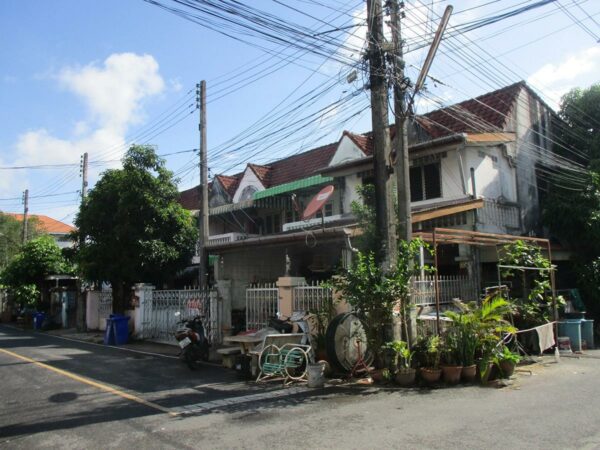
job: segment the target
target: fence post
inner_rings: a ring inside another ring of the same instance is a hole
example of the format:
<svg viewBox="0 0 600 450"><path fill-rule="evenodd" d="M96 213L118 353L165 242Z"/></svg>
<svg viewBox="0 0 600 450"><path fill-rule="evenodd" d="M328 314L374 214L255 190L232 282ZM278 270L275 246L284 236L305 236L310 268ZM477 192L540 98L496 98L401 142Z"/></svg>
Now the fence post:
<svg viewBox="0 0 600 450"><path fill-rule="evenodd" d="M88 330L97 330L100 328L99 323L99 313L100 291L90 291L86 291L86 325Z"/></svg>
<svg viewBox="0 0 600 450"><path fill-rule="evenodd" d="M133 320L134 322L134 335L139 338L145 338L144 331L151 317L152 301L153 291L155 288L153 285L140 283L134 285L134 294L136 301Z"/></svg>
<svg viewBox="0 0 600 450"><path fill-rule="evenodd" d="M231 287L232 283L231 280L218 280L216 285L219 296L221 299L221 305L220 328L224 335L230 335L232 326L231 320L232 308L232 294Z"/></svg>
<svg viewBox="0 0 600 450"><path fill-rule="evenodd" d="M307 283L303 277L289 277L286 276L278 278L276 285L278 288L278 295L279 301L278 310L281 315L290 317L293 311L293 293L292 291L295 286L303 285Z"/></svg>

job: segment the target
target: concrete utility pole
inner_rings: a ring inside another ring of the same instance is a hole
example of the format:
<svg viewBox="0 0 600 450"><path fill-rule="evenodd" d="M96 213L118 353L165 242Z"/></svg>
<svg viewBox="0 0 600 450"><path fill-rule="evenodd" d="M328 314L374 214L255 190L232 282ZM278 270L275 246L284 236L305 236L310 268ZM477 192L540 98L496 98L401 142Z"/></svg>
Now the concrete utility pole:
<svg viewBox="0 0 600 450"><path fill-rule="evenodd" d="M409 176L408 127L408 115L406 97L410 82L404 75L405 62L403 56L403 41L401 35L401 23L404 13L400 8L397 0L391 0L390 4L392 36L394 47L394 64L393 81L395 126L396 134L393 143L393 153L395 157L394 165L396 176L398 207L398 239L410 241L412 237L410 185Z"/></svg>
<svg viewBox="0 0 600 450"><path fill-rule="evenodd" d="M27 241L28 225L28 206L29 192L27 188L24 192L23 196L24 212L23 216L22 235L22 242L23 246Z"/></svg>
<svg viewBox="0 0 600 450"><path fill-rule="evenodd" d="M368 55L370 67L370 86L371 94L372 126L375 188L376 228L381 246L377 254L380 267L386 270L395 262L397 253L395 228L396 224L393 202L393 187L390 175L391 169L391 145L389 131L388 102L388 93L386 73L385 46L383 31L383 18L381 0L367 0L368 34Z"/></svg>
<svg viewBox="0 0 600 450"><path fill-rule="evenodd" d="M202 80L196 87L197 105L200 114L199 119L200 143L200 199L199 232L199 244L198 248L199 264L199 284L200 288L207 287L208 261L208 255L206 250L206 246L208 242L209 232L208 184L207 149L206 126L206 81Z"/></svg>
<svg viewBox="0 0 600 450"><path fill-rule="evenodd" d="M86 293L82 291L81 279L77 278L77 296L76 303L77 301L76 318L76 326L78 331L86 331L87 328L86 323ZM82 183L81 196L81 204L83 204L87 196L88 180L88 153L86 152L82 155L81 166ZM81 235L80 238L80 247L85 242L85 237Z"/></svg>
<svg viewBox="0 0 600 450"><path fill-rule="evenodd" d="M82 189L81 194L82 202L84 201L87 195L88 181L88 154L86 151L83 155L82 160Z"/></svg>

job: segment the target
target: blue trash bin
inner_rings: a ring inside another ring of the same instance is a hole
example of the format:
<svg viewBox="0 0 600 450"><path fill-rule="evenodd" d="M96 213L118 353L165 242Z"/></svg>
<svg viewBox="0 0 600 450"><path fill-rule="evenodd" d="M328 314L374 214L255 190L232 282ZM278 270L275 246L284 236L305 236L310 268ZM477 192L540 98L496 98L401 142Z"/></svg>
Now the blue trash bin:
<svg viewBox="0 0 600 450"><path fill-rule="evenodd" d="M594 330L593 323L594 325L594 320L585 319L581 321L581 335L582 339L586 341L587 345L587 348L591 350L595 348L594 339Z"/></svg>
<svg viewBox="0 0 600 450"><path fill-rule="evenodd" d="M39 330L43 327L42 326L43 322L46 317L46 313L36 313L33 315L33 319L34 329Z"/></svg>
<svg viewBox="0 0 600 450"><path fill-rule="evenodd" d="M115 345L115 331L113 322L113 318L111 317L106 319L106 328L104 338L104 344L107 345Z"/></svg>
<svg viewBox="0 0 600 450"><path fill-rule="evenodd" d="M570 320L565 320L558 323L558 330L559 336L569 336L572 350L576 352L582 352L582 334L581 329L582 319L568 319Z"/></svg>
<svg viewBox="0 0 600 450"><path fill-rule="evenodd" d="M128 328L128 322L130 318L129 316L118 315L116 314L111 314L110 319L112 323L112 327L114 331L114 345L122 345L128 342L129 329Z"/></svg>

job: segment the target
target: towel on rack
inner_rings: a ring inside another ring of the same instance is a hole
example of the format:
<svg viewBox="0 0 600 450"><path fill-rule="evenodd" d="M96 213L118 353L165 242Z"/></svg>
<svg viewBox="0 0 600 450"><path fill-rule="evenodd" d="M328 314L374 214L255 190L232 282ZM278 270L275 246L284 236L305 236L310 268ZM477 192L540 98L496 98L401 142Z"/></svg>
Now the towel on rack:
<svg viewBox="0 0 600 450"><path fill-rule="evenodd" d="M554 335L553 328L553 323L548 323L534 328L538 335L538 340L540 349L540 353L549 348L555 345Z"/></svg>

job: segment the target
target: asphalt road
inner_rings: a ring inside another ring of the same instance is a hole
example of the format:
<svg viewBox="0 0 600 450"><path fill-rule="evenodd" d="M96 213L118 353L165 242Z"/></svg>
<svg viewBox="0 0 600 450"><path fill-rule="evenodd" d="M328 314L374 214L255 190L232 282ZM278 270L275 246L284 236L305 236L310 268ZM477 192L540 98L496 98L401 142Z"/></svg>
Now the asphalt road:
<svg viewBox="0 0 600 450"><path fill-rule="evenodd" d="M520 373L512 385L501 389L465 386L443 389L399 389L351 386L311 390L302 385L283 389L278 382L259 385L238 380L232 371L213 366L205 366L193 373L174 359L62 339L44 334L18 330L0 325L0 448L20 449L49 448L142 448L146 449L193 448L261 448L278 447L363 449L370 448L600 448L600 359L593 356L584 358L561 358L561 363L531 366L532 374Z"/></svg>

